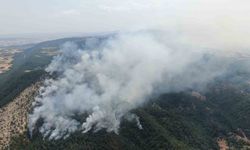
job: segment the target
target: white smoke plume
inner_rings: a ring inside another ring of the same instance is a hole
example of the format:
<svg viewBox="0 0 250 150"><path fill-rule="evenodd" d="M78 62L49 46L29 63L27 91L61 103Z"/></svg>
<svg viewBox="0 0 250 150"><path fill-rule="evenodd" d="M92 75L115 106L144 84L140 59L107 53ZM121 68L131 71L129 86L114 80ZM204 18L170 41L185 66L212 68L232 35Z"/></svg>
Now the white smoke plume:
<svg viewBox="0 0 250 150"><path fill-rule="evenodd" d="M79 130L85 133L91 130L94 132L104 129L108 132L112 132L119 133L119 129L122 119L126 119L137 123L139 129L143 129L143 125L140 124L138 116L129 112L140 106L153 96L167 92L178 91L182 91L188 88L201 88L214 78L219 76L225 72L230 63L219 55L210 50L191 47L174 42L158 33L145 31L145 32L128 33L120 34L111 37L100 47L87 50L78 49L74 43L68 43L64 45L59 56L55 57L51 64L47 67L46 71L52 74L55 73L59 76L55 79L47 79L44 86L40 90L40 94L35 99L34 105L34 110L29 117L29 128L31 132L35 127L38 120L42 118L43 122L39 129L42 134L50 139L66 138L72 133ZM82 118L85 121L79 121L75 116L83 116L88 115Z"/></svg>

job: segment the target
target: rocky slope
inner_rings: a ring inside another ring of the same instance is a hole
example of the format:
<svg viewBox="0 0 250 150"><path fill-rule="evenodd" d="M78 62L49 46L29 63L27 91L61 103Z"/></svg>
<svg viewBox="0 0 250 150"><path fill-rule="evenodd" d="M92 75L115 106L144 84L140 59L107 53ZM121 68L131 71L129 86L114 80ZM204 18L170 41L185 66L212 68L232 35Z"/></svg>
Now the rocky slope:
<svg viewBox="0 0 250 150"><path fill-rule="evenodd" d="M0 138L0 149L2 149L7 148L12 138L16 136L24 133L27 129L27 120L29 109L31 108L31 104L34 98L34 96L37 92L39 90L37 90L40 84L41 83L37 82L24 90L24 91L11 102L7 105L2 108L0 108L0 131L1 129Z"/></svg>

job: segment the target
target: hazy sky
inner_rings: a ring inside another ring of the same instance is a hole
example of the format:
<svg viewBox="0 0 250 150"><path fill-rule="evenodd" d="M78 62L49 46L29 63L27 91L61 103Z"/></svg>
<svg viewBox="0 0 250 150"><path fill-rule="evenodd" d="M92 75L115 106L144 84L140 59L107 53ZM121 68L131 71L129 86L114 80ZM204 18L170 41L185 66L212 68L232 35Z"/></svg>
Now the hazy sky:
<svg viewBox="0 0 250 150"><path fill-rule="evenodd" d="M164 29L169 30L174 27L174 30L178 30L182 32L186 32L201 31L207 34L223 29L222 35L224 34L224 30L230 30L230 33L237 34L245 34L249 33L250 18L248 14L250 14L250 0L0 0L0 35L11 34L34 33L51 33L88 32L101 32L121 30L132 30L149 28Z"/></svg>

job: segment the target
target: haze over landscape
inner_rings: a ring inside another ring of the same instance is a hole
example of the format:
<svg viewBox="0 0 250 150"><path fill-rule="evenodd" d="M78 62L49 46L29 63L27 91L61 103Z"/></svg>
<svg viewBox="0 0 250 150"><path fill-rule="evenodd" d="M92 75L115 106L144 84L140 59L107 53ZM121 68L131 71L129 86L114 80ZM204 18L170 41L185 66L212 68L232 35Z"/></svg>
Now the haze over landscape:
<svg viewBox="0 0 250 150"><path fill-rule="evenodd" d="M233 0L147 0L45 0L41 1L27 0L0 0L0 117L0 149L57 149L218 149L222 150L233 149L250 149L250 59L250 17L250 1L244 0L239 1Z"/></svg>

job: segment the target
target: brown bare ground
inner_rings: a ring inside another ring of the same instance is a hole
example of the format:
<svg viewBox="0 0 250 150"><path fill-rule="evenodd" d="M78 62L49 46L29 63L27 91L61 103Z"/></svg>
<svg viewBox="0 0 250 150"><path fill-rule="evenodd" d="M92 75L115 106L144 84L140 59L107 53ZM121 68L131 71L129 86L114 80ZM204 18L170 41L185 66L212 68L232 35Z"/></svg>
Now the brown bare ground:
<svg viewBox="0 0 250 150"><path fill-rule="evenodd" d="M223 138L219 138L217 139L217 143L218 145L220 150L229 150L229 148L225 139Z"/></svg>

